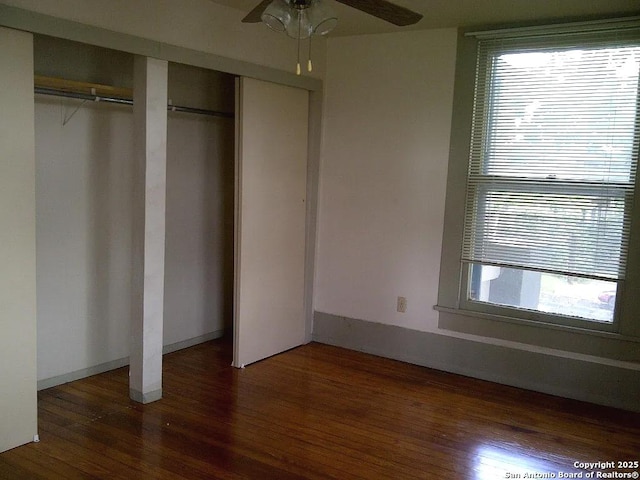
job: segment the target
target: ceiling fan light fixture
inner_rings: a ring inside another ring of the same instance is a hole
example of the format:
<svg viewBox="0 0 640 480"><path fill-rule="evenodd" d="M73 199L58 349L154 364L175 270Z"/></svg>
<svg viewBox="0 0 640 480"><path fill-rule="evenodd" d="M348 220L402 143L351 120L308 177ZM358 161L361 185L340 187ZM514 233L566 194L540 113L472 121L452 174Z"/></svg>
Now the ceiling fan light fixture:
<svg viewBox="0 0 640 480"><path fill-rule="evenodd" d="M297 40L297 57L296 74L301 75L300 54L302 40L309 39L309 56L306 69L311 72L313 67L311 60L311 43L310 39L312 35L327 35L337 24L337 17L331 8L325 4L324 0L273 0L264 10L260 17L262 22L275 31L284 32L290 37ZM264 0L261 5L268 3Z"/></svg>
<svg viewBox="0 0 640 480"><path fill-rule="evenodd" d="M335 28L338 22L337 16L331 7L327 5L324 0L315 0L309 10L308 16L312 27L312 33L316 35L325 35Z"/></svg>
<svg viewBox="0 0 640 480"><path fill-rule="evenodd" d="M261 16L261 20L270 28L278 32L284 32L289 24L291 23L291 8L285 0L274 0L264 11Z"/></svg>
<svg viewBox="0 0 640 480"><path fill-rule="evenodd" d="M326 18L316 25L314 29L313 33L317 35L325 35L334 29L337 25L337 18Z"/></svg>
<svg viewBox="0 0 640 480"><path fill-rule="evenodd" d="M286 31L287 35L295 39L304 39L309 38L312 34L319 35L325 35L331 31L337 24L337 18L333 10L322 0L273 0L264 11L261 16L262 22L275 31L282 32Z"/></svg>
<svg viewBox="0 0 640 480"><path fill-rule="evenodd" d="M297 39L305 39L310 37L313 32L313 26L310 21L308 10L311 8L299 9L295 8L290 11L290 21L285 25L287 34L292 38Z"/></svg>

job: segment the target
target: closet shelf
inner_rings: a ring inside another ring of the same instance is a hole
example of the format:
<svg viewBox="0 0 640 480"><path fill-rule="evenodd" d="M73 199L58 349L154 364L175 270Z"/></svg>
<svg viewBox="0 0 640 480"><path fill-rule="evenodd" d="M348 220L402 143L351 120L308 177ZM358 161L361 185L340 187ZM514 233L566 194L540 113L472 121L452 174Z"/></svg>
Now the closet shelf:
<svg viewBox="0 0 640 480"><path fill-rule="evenodd" d="M92 95L100 97L114 97L131 100L133 96L133 90L129 88L111 86L100 84L85 82L50 77L35 75L34 82L36 88L56 90L72 93L78 93L88 95Z"/></svg>

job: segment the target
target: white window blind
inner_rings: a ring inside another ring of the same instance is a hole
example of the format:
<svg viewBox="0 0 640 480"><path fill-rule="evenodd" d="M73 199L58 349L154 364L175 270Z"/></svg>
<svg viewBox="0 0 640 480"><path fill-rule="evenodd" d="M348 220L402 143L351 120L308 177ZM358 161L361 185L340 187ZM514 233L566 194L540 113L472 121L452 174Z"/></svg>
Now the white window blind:
<svg viewBox="0 0 640 480"><path fill-rule="evenodd" d="M628 25L624 28L586 32L573 31L479 39L478 58L462 258L463 262L527 269L599 279L624 279L639 146L638 102L640 63L640 27Z"/></svg>

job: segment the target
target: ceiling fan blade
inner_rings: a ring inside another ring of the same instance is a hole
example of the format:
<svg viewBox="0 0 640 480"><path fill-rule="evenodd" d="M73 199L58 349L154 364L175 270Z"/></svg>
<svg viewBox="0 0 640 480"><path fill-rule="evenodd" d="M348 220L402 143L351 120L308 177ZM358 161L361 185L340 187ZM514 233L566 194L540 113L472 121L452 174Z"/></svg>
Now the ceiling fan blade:
<svg viewBox="0 0 640 480"><path fill-rule="evenodd" d="M369 14L398 26L405 26L415 24L423 18L423 15L400 6L396 5L385 0L335 0L338 2Z"/></svg>
<svg viewBox="0 0 640 480"><path fill-rule="evenodd" d="M244 23L257 23L261 22L261 17L266 8L271 4L273 0L263 0L241 20Z"/></svg>

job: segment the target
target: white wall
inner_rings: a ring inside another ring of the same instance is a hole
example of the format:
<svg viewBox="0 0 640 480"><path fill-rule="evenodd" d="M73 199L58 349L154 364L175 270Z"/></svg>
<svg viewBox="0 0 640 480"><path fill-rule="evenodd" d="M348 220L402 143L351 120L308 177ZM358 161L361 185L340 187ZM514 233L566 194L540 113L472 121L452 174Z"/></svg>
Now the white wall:
<svg viewBox="0 0 640 480"><path fill-rule="evenodd" d="M174 113L169 115L167 155L167 211L165 269L164 344L169 345L213 332L231 328L233 300L233 249L234 119L204 117L191 114Z"/></svg>
<svg viewBox="0 0 640 480"><path fill-rule="evenodd" d="M131 314L131 229L132 173L131 162L133 146L131 108L89 103L79 109L65 126L64 121L81 102L37 96L35 125L36 133L37 263L38 309L38 380L46 379L128 356L129 321Z"/></svg>
<svg viewBox="0 0 640 480"><path fill-rule="evenodd" d="M30 441L37 432L36 361L36 318L35 211L35 183L33 99L31 83L33 67L33 43L31 34L0 28L0 103L2 107L0 118L0 452Z"/></svg>
<svg viewBox="0 0 640 480"><path fill-rule="evenodd" d="M107 4L102 0L2 0L2 3L36 12L170 44L288 71L295 72L296 58L296 42L282 33L275 33L262 24L242 24L241 19L246 15L242 11L219 5L210 0L110 0ZM312 76L322 77L325 65L325 38L314 39L314 70Z"/></svg>
<svg viewBox="0 0 640 480"><path fill-rule="evenodd" d="M325 91L325 112L321 166L317 268L314 307L316 311L421 330L436 330L438 313L432 309L437 297L456 51L456 30L447 29L330 39L328 43L328 66ZM396 296L407 297L407 313L396 313Z"/></svg>

